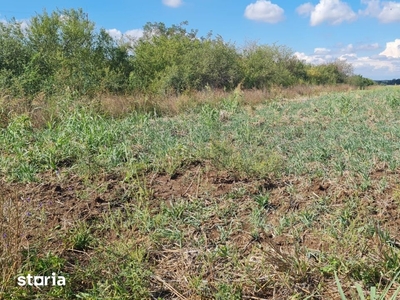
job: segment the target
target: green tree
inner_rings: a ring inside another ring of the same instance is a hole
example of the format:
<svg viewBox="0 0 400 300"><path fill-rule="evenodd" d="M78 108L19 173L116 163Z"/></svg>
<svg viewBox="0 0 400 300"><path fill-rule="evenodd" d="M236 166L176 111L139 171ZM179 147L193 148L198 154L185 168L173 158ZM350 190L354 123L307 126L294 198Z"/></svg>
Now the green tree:
<svg viewBox="0 0 400 300"><path fill-rule="evenodd" d="M24 74L26 67L29 62L31 54L31 50L27 45L27 41L22 24L14 19L4 22L0 22L0 87L3 91L8 90L13 93L20 93L19 86L20 88L18 77Z"/></svg>
<svg viewBox="0 0 400 300"><path fill-rule="evenodd" d="M32 53L22 78L27 95L40 91L53 92L62 92L67 89L78 95L92 95L102 88L118 90L123 83L123 74L127 80L130 71L126 50L119 47L103 29L96 31L94 23L88 20L87 14L80 10L73 9L69 10L56 10L49 15L46 11L33 17L26 32L27 44ZM117 80L117 83L111 82L109 78Z"/></svg>
<svg viewBox="0 0 400 300"><path fill-rule="evenodd" d="M291 75L292 81L293 84L297 83L302 84L307 82L307 64L299 59L295 56L289 57L286 63L286 67L289 71Z"/></svg>
<svg viewBox="0 0 400 300"><path fill-rule="evenodd" d="M207 85L216 88L232 88L241 80L240 58L234 46L223 41L221 37L213 39L211 34L206 38L197 38L197 31L188 31L183 27L187 22L167 27L162 23L148 23L144 28L144 36L138 42L134 48L133 71L130 77L133 87L143 92L166 93L173 92L178 93L193 89L200 89Z"/></svg>
<svg viewBox="0 0 400 300"><path fill-rule="evenodd" d="M195 48L194 46L185 56L183 60L184 77L187 78L186 85L188 89L202 89L206 86L213 88L221 88L232 89L236 87L243 77L241 65L241 58L234 45L223 41L222 37L218 36L213 40L210 33L209 37L197 42Z"/></svg>
<svg viewBox="0 0 400 300"><path fill-rule="evenodd" d="M204 37L198 37L196 30L186 30L187 22L168 27L163 23L147 23L144 27L144 35L133 44L113 40L104 29L97 30L82 9L64 9L48 13L44 11L31 19L27 27L14 20L0 24L0 87L5 91L31 98L41 90L47 95L67 92L76 96L87 95L92 96L102 92L124 93L133 92L165 94L172 93L177 94L192 90L200 90L207 86L213 88L234 89L240 82L244 88L253 88L264 89L275 85L284 86L308 82L315 84L334 84L348 82L353 73L351 65L339 60L329 63L315 66L307 64L294 56L292 50L284 46L250 44L240 52L234 44L225 41L219 36L214 37L211 33ZM368 83L356 78L352 81Z"/></svg>
<svg viewBox="0 0 400 300"><path fill-rule="evenodd" d="M283 46L271 45L257 45L256 43L252 43L245 48L243 52L244 84L244 88L255 88L259 89L268 88L274 85L290 86L297 81L296 74L296 64L300 65L289 48Z"/></svg>
<svg viewBox="0 0 400 300"><path fill-rule="evenodd" d="M172 81L179 89L180 73L178 66L181 59L194 43L190 43L196 36L195 32L188 32L183 27L184 23L167 28L164 23L147 23L144 27L144 34L137 44L134 48L133 69L130 76L131 85L136 89L145 92L164 92L169 89Z"/></svg>
<svg viewBox="0 0 400 300"><path fill-rule="evenodd" d="M96 36L94 55L95 65L101 69L102 83L103 89L108 91L121 93L126 92L129 88L129 76L133 69L131 58L129 52L130 47L127 43L117 44L104 29L101 29L99 34Z"/></svg>
<svg viewBox="0 0 400 300"><path fill-rule="evenodd" d="M368 78L366 78L360 75L354 75L350 77L349 77L347 81L350 84L356 86L360 89L365 89L365 87L370 86L375 84L376 83L372 80Z"/></svg>

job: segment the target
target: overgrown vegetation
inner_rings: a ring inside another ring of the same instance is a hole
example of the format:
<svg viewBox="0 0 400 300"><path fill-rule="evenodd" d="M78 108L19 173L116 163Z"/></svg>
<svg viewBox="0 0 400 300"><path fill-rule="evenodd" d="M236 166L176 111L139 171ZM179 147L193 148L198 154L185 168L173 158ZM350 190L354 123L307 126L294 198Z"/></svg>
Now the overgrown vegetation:
<svg viewBox="0 0 400 300"><path fill-rule="evenodd" d="M168 27L161 23L147 23L144 27L144 36L134 41L114 41L104 29L98 30L83 11L71 9L72 10L59 10L49 13L45 11L33 17L25 28L16 19L0 23L0 88L3 95L32 99L40 93L46 97L69 94L78 97L83 95L91 97L102 93L145 94L165 95L186 93L207 88L233 90L240 82L245 89L263 89L279 86L285 87L300 84L329 84L348 83L363 86L372 82L351 78L352 70L350 65L342 61L335 61L328 64L315 66L299 60L288 47L273 45L260 45L252 43L241 49L217 36L210 34L205 37L198 37L195 30L187 31L186 22Z"/></svg>
<svg viewBox="0 0 400 300"><path fill-rule="evenodd" d="M356 298L367 293L392 297L399 287L400 255L399 242L400 154L398 148L400 133L398 124L400 92L395 88L367 90L285 100L278 98L250 105L242 102L234 92L218 101L204 103L174 117L161 118L153 113L132 113L118 119L99 115L95 107L71 101L60 112L61 117L39 128L33 127L32 115L15 115L0 133L0 169L2 180L0 190L1 244L0 253L1 299L55 299L83 299L244 299L248 298L313 299ZM63 287L20 287L16 285L17 275L48 275L53 272L65 276L67 285Z"/></svg>
<svg viewBox="0 0 400 300"><path fill-rule="evenodd" d="M161 23L146 23L143 37L135 41L117 43L103 30L97 30L82 10L61 10L35 16L26 29L14 20L0 24L0 272L0 299L315 299L396 297L399 290L400 254L399 247L400 163L399 142L400 92L396 87L354 91L354 87L365 88L371 81L353 73L350 65L342 61L316 66L300 61L285 46L248 44L243 50L217 36L198 37L196 31L186 31L185 23L169 27ZM53 273L66 277L66 286L17 286L17 277L23 275L49 276Z"/></svg>

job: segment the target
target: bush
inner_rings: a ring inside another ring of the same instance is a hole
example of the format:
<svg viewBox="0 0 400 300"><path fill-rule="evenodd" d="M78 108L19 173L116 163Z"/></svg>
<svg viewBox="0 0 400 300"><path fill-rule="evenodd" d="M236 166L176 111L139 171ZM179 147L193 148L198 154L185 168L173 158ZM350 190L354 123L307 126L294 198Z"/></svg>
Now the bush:
<svg viewBox="0 0 400 300"><path fill-rule="evenodd" d="M23 30L19 23L14 20L6 23L0 23L0 83L2 87L13 90L18 95L32 97L39 92L43 91L48 94L64 92L67 88L76 95L90 95L100 91L102 87L116 91L120 90L127 80L130 69L127 51L116 44L108 34L103 30L96 32L94 23L88 20L86 14L81 10L58 10L50 14L45 11L35 16L30 21L30 25ZM112 85L106 76L111 74L114 81ZM13 86L18 82L19 88Z"/></svg>
<svg viewBox="0 0 400 300"><path fill-rule="evenodd" d="M347 81L350 84L356 86L360 89L364 89L365 87L374 85L375 83L373 80L366 78L360 75L354 75L350 77L349 77Z"/></svg>
<svg viewBox="0 0 400 300"><path fill-rule="evenodd" d="M336 60L336 61L329 63L318 65L309 65L307 71L306 71L309 82L313 84L337 84L346 83L349 77L353 74L353 70L352 65L344 61Z"/></svg>
<svg viewBox="0 0 400 300"><path fill-rule="evenodd" d="M334 62L315 66L307 64L295 57L291 49L284 46L249 44L240 52L233 44L226 42L219 36L198 37L196 30L187 31L187 22L168 27L162 23L147 23L144 27L144 36L134 43L116 42L104 29L96 30L95 25L82 10L64 9L50 13L44 12L33 17L28 26L23 28L21 24L14 20L0 24L0 88L6 93L32 100L39 92L48 95L63 95L67 92L72 97L86 96L90 97L103 92L119 93L168 94L178 94L208 88L232 90L240 84L247 89L267 89L273 86L289 86L306 83L319 84L334 84L350 82L361 87L372 84L370 80L360 77L352 76L352 68L350 64L338 60Z"/></svg>
<svg viewBox="0 0 400 300"><path fill-rule="evenodd" d="M244 81L243 86L246 88L252 88L261 89L268 88L275 85L284 86L289 86L297 83L301 83L306 77L306 73L304 69L304 63L300 61L295 57L290 49L284 46L270 45L259 45L253 43L244 48L243 54Z"/></svg>
<svg viewBox="0 0 400 300"><path fill-rule="evenodd" d="M187 22L167 28L163 23L148 23L144 28L144 36L138 42L134 49L133 63L134 69L130 76L132 87L143 92L162 93L174 92L179 93L194 89L199 90L207 86L215 88L233 88L238 84L241 78L240 67L240 57L233 45L224 42L220 36L213 40L210 34L207 38L197 38L197 31L189 32L183 27Z"/></svg>

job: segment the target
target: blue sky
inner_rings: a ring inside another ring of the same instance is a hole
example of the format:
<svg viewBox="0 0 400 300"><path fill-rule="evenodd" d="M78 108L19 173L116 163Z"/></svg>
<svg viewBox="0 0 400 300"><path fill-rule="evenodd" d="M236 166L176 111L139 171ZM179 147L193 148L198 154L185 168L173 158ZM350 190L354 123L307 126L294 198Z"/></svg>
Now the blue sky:
<svg viewBox="0 0 400 300"><path fill-rule="evenodd" d="M321 0L317 1L297 0L276 0L272 1L260 0L126 0L105 1L73 0L65 1L55 0L3 1L0 10L0 20L6 20L14 17L21 21L29 22L29 18L45 9L49 12L58 8L83 8L88 14L90 20L96 23L97 27L107 29L111 35L117 38L123 35L139 37L143 26L146 22L163 22L167 25L178 24L183 21L189 21L188 29L199 29L199 35L206 35L209 31L222 36L224 40L233 42L237 47L242 47L248 42L256 41L263 44L276 44L288 46L300 58L312 63L323 63L337 59L344 59L353 64L356 73L374 79L387 79L400 78L400 1L362 0Z"/></svg>

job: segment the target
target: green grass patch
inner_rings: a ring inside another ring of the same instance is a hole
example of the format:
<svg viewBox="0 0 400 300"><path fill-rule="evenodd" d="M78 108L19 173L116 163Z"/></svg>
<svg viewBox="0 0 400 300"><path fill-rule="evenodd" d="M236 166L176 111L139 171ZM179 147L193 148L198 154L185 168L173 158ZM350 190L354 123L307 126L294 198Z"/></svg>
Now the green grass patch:
<svg viewBox="0 0 400 300"><path fill-rule="evenodd" d="M170 117L158 116L153 113L132 113L119 119L99 114L89 106L74 106L45 126L36 128L29 114L13 115L5 128L0 129L0 173L2 180L0 203L0 269L3 285L0 289L0 297L7 299L77 299L273 299L306 299L361 298L381 299L398 294L400 261L398 225L399 220L400 111L396 101L400 94L396 87L344 93L330 93L312 98L269 101L251 108L234 95L219 102L195 106L190 112ZM47 275L53 272L66 277L66 287L17 287L16 277L27 274Z"/></svg>

